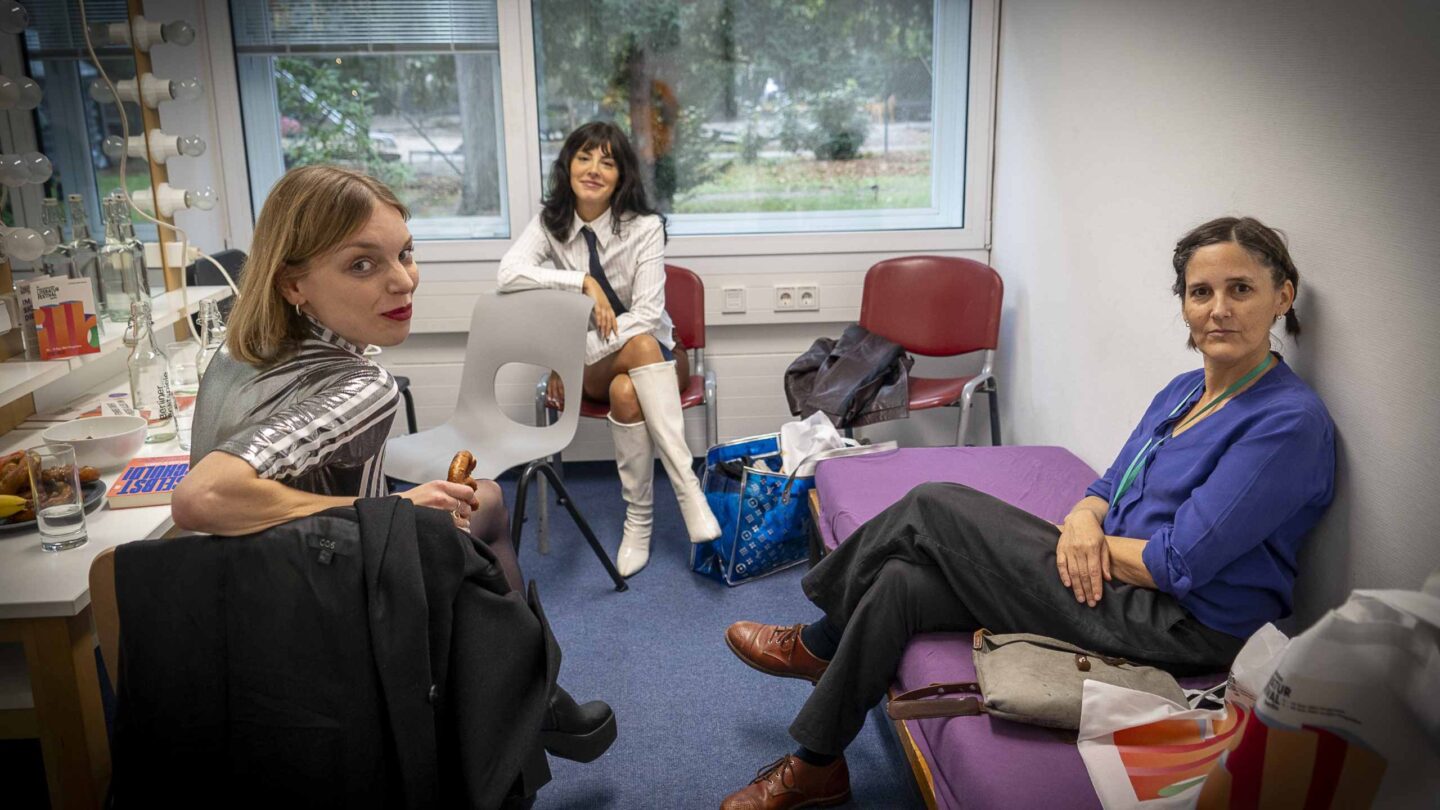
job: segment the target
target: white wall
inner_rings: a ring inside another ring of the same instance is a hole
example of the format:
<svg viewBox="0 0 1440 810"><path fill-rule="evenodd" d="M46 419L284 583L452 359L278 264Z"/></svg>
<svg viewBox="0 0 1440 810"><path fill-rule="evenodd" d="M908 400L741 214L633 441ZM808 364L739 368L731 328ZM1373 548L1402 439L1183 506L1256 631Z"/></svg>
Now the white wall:
<svg viewBox="0 0 1440 810"><path fill-rule="evenodd" d="M1422 0L1358 3L1329 0L1204 0L1007 0L1002 7L992 261L1007 281L1002 412L1014 442L1065 444L1098 469L1107 465L1155 392L1178 371L1198 366L1198 356L1186 351L1169 262L1174 241L1193 225L1220 214L1250 214L1287 232L1303 280L1297 308L1306 333L1285 355L1326 401L1340 430L1338 498L1303 555L1296 611L1306 623L1359 587L1417 587L1440 560L1433 510L1439 494L1440 428L1435 419L1440 391L1440 286L1435 277L1440 244L1440 4Z"/></svg>

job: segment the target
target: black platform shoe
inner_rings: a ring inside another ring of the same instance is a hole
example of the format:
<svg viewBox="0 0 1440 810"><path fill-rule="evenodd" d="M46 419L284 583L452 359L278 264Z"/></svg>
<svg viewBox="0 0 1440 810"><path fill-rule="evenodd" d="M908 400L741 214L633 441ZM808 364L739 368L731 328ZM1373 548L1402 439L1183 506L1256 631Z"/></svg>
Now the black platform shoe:
<svg viewBox="0 0 1440 810"><path fill-rule="evenodd" d="M546 751L555 756L578 762L589 762L604 754L617 737L617 728L613 709L603 701L591 701L579 705L564 689L557 686L551 698L541 732L541 740Z"/></svg>

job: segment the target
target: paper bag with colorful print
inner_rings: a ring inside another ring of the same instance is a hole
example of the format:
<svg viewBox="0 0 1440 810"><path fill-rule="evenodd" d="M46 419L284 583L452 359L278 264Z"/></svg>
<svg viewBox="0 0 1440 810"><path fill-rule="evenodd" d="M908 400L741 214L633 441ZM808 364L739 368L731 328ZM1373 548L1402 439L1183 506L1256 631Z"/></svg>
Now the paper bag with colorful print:
<svg viewBox="0 0 1440 810"><path fill-rule="evenodd" d="M1108 810L1120 808L1168 809L1194 807L1202 786L1215 763L1238 741L1239 731L1252 712L1253 705L1289 641L1277 628L1268 624L1249 639L1230 669L1224 709L1202 709L1173 703L1155 695L1092 681L1084 687L1078 747L1101 803Z"/></svg>
<svg viewBox="0 0 1440 810"><path fill-rule="evenodd" d="M1291 642L1238 736L1238 744L1215 763L1198 800L1201 808L1395 808L1440 806L1440 667L1440 574L1432 574L1423 591L1355 591L1344 606L1331 612Z"/></svg>

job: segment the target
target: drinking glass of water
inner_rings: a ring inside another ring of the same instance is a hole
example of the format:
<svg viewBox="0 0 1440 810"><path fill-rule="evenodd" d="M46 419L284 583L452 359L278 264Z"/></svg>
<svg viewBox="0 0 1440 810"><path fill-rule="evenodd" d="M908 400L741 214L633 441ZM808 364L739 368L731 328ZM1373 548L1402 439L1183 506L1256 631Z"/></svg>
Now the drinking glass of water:
<svg viewBox="0 0 1440 810"><path fill-rule="evenodd" d="M40 532L42 549L46 551L62 551L83 545L88 539L83 503L83 497L73 446L66 444L50 444L25 451L32 493L35 499L36 522Z"/></svg>
<svg viewBox="0 0 1440 810"><path fill-rule="evenodd" d="M199 345L193 341L167 343L165 350L168 359L171 390L176 398L193 397L198 393L199 379L197 364ZM184 406L185 402L177 402L178 405Z"/></svg>

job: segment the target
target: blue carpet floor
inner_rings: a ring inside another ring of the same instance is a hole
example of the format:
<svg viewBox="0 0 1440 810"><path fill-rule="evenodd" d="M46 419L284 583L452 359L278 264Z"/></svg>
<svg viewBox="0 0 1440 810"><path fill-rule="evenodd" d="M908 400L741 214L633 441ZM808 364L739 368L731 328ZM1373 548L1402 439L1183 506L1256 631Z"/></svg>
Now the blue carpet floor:
<svg viewBox="0 0 1440 810"><path fill-rule="evenodd" d="M535 498L532 494L520 557L525 579L537 581L545 608L565 653L559 680L578 700L605 699L616 711L620 736L609 752L591 764L551 759L554 781L540 791L536 808L716 808L727 794L749 783L759 768L797 747L785 730L812 688L806 682L768 677L737 661L722 638L728 624L743 619L786 624L811 620L818 615L799 589L804 565L733 589L688 571L690 548L668 480L657 468L654 541L649 566L629 580L631 590L618 594L563 507L550 503L550 554L540 555L536 542ZM847 754L853 793L851 808L923 808L904 755L883 712L874 712ZM567 463L566 486L612 557L619 543L624 508L613 463ZM514 480L501 482L513 506Z"/></svg>

